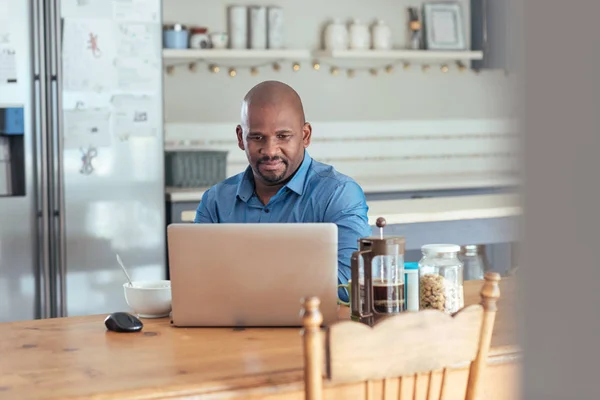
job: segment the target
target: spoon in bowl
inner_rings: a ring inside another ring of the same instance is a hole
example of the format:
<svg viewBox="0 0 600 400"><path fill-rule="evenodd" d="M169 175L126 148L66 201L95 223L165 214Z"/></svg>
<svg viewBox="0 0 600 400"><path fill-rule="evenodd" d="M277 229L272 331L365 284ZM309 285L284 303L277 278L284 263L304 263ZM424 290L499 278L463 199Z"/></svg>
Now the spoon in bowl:
<svg viewBox="0 0 600 400"><path fill-rule="evenodd" d="M128 280L131 287L133 287L133 285L129 275L119 255L117 253L116 257L118 262L126 276Z"/></svg>

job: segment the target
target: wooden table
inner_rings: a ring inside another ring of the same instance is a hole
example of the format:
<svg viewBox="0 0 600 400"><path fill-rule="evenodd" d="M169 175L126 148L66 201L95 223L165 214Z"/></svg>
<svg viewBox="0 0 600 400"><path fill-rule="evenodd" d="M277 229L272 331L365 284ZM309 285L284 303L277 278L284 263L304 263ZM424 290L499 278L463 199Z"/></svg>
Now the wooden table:
<svg viewBox="0 0 600 400"><path fill-rule="evenodd" d="M103 323L104 315L27 321L0 324L0 399L81 399L86 398L125 399L190 398L257 398L303 399L303 369L302 346L298 328L248 329L241 330L218 328L172 328L167 319L144 320L145 326L141 333L122 334L106 331ZM485 399L517 399L520 353L516 343L514 316L515 280L506 277L501 283L501 297L493 338L486 383ZM480 281L468 281L465 286L465 304L479 303Z"/></svg>

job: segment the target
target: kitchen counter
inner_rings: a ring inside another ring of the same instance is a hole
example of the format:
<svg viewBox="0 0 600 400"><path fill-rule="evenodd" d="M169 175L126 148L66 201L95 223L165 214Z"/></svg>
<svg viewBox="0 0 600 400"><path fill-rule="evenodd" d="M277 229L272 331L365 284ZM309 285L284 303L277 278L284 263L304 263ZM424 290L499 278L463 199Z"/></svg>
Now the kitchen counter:
<svg viewBox="0 0 600 400"><path fill-rule="evenodd" d="M519 185L519 180L517 176L508 174L491 174L465 174L431 175L387 176L384 178L356 178L357 182L361 185L366 194L432 190L443 190L462 189L483 188L514 187ZM207 188L194 188L188 189L170 188L166 188L166 200L170 202L199 202L204 192Z"/></svg>
<svg viewBox="0 0 600 400"><path fill-rule="evenodd" d="M103 323L104 315L16 322L0 324L0 398L24 400L65 399L155 399L162 398L179 399L205 396L212 399L239 398L284 399L303 399L303 360L302 343L299 328L245 329L211 328L172 328L167 319L145 319L143 332L136 333L117 333L106 331ZM500 284L501 294L488 362L488 367L484 375L482 400L517 400L519 396L520 355L515 328L516 298L516 278L503 278ZM449 371L446 384L450 399L458 399L465 386L466 365ZM465 286L465 305L479 303L482 281L466 281ZM340 318L348 318L348 308L341 307Z"/></svg>
<svg viewBox="0 0 600 400"><path fill-rule="evenodd" d="M384 217L388 224L404 224L430 222L453 221L509 217L521 215L522 210L520 204L520 196L515 194L497 194L493 195L462 196L418 199L387 200L373 201L368 202L369 208L369 224L374 226L378 217Z"/></svg>

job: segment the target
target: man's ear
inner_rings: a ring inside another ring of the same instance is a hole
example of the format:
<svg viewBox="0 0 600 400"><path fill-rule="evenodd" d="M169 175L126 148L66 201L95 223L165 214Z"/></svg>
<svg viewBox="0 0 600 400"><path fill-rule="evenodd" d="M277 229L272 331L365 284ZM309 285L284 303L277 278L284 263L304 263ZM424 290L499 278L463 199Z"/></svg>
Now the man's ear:
<svg viewBox="0 0 600 400"><path fill-rule="evenodd" d="M236 133L238 141L238 146L241 150L245 151L245 148L243 138L243 131L241 126L239 124L236 128Z"/></svg>
<svg viewBox="0 0 600 400"><path fill-rule="evenodd" d="M303 142L304 148L306 148L310 145L312 133L312 126L307 121L304 125L302 130L303 134Z"/></svg>

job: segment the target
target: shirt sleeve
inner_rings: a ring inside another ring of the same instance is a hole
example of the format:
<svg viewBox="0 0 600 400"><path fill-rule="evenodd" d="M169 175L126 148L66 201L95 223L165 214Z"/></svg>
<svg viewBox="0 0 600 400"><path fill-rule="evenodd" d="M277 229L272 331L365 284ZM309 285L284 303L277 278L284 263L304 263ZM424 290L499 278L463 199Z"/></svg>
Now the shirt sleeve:
<svg viewBox="0 0 600 400"><path fill-rule="evenodd" d="M197 208L194 223L217 223L218 221L215 210L215 204L214 197L212 194L212 189L208 189L210 190L205 191L199 204Z"/></svg>
<svg viewBox="0 0 600 400"><path fill-rule="evenodd" d="M350 181L338 185L330 198L325 211L324 222L331 222L336 224L338 228L338 283L345 284L351 276L351 270L350 266L352 253L358 249L358 239L364 237L372 236L372 230L368 221L368 208L363 190L355 181ZM339 289L338 295L342 301L348 301L348 295L346 289Z"/></svg>

